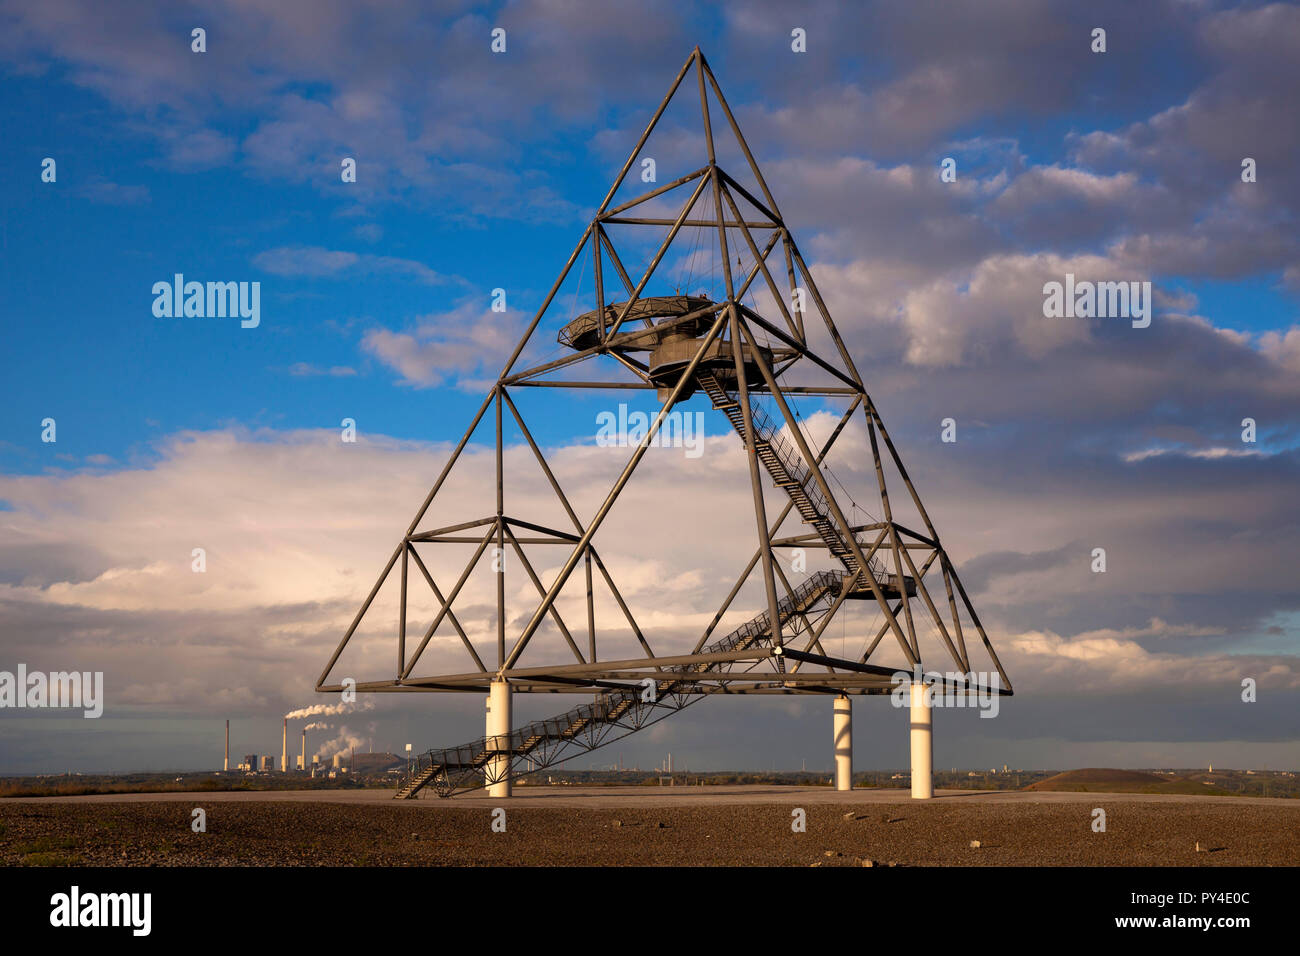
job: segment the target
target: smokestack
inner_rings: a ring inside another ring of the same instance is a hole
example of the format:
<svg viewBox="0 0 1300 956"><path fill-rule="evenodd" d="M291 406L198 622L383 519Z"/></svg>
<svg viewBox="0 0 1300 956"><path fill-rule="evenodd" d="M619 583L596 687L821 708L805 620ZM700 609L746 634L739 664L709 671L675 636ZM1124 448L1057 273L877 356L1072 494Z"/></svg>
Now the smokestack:
<svg viewBox="0 0 1300 956"><path fill-rule="evenodd" d="M281 772L287 772L287 716L284 720L282 742Z"/></svg>
<svg viewBox="0 0 1300 956"><path fill-rule="evenodd" d="M309 768L306 760L307 740L307 733L305 729L302 732L302 748L301 769L305 771Z"/></svg>
<svg viewBox="0 0 1300 956"><path fill-rule="evenodd" d="M229 720L226 720L225 737L225 753L224 758L223 771L229 772Z"/></svg>

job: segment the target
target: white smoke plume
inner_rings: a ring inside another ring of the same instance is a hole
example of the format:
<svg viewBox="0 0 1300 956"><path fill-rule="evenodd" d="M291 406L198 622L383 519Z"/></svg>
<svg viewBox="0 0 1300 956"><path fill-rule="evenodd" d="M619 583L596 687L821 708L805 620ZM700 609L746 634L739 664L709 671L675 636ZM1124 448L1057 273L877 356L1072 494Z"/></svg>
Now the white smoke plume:
<svg viewBox="0 0 1300 956"><path fill-rule="evenodd" d="M355 749L361 750L365 748L366 738L349 730L346 725L341 725L337 736L321 745L317 750L315 756L323 763L329 760L336 754Z"/></svg>
<svg viewBox="0 0 1300 956"><path fill-rule="evenodd" d="M327 730L331 728L331 724L324 722L313 722L306 725L301 729L305 732L320 729Z"/></svg>
<svg viewBox="0 0 1300 956"><path fill-rule="evenodd" d="M296 719L314 716L340 715L360 711L368 711L374 709L374 701L366 699L355 703L319 704L292 711L285 715L286 719Z"/></svg>

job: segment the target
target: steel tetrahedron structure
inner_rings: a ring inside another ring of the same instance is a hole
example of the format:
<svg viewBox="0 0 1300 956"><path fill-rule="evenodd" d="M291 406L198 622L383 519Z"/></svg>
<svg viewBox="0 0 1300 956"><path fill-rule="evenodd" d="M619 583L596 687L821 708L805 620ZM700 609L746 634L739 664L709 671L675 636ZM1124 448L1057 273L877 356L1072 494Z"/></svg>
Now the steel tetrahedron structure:
<svg viewBox="0 0 1300 956"><path fill-rule="evenodd" d="M952 674L990 673L997 693L1010 694L1011 684L815 283L705 58L697 47L683 65L541 306L531 320L316 683L320 693L345 689L336 665L386 586L398 591L395 633L382 621L378 632L397 639L397 670L392 676L354 682L357 692L487 694L489 732L474 742L420 754L397 796L409 797L427 787L442 795L502 783L607 744L714 694L844 695L885 694L896 688L898 671L920 672L923 652L940 655ZM654 628L642 628L596 544L596 534L676 409L690 400L739 437L747 462L756 546L718 609L688 652L656 653ZM567 494L515 400L528 389L654 392L657 411L629 449L626 463L604 496L577 502ZM699 168L616 203L670 104L686 98L703 133ZM494 424L493 457L496 507L427 529L421 526L478 431ZM506 422L553 495L563 527L520 516L506 499ZM828 456L851 425L861 437L862 468L874 478L864 521L828 464ZM593 699L552 718L511 726L510 696L515 693L586 694ZM853 653L830 654L827 628L853 601L877 616ZM593 607L597 591L618 608L619 630L635 639L636 653L609 654ZM673 263L711 261L712 290L684 293L665 277ZM465 651L466 666L453 673L421 673L420 662L432 642ZM557 295L579 262L596 308L574 315ZM452 547L470 555L458 577L438 583L430 569L429 550ZM839 418L818 441L796 405L811 400L833 406ZM507 613L505 556L519 588L528 590L531 611L513 618ZM469 600L469 582L495 578L496 607ZM530 342L545 340L561 357L535 364L520 360ZM748 588L760 604L757 615L736 625L735 601ZM538 571L527 550L545 546L565 557ZM718 164L722 137L742 162L735 177ZM530 655L542 634L566 659L542 661ZM788 555L814 553L823 567L795 572ZM483 644L495 636L495 662L479 651ZM642 230L620 253L616 237ZM562 609L586 618L572 629ZM881 664L882 643L897 663ZM889 486L904 493L891 505Z"/></svg>

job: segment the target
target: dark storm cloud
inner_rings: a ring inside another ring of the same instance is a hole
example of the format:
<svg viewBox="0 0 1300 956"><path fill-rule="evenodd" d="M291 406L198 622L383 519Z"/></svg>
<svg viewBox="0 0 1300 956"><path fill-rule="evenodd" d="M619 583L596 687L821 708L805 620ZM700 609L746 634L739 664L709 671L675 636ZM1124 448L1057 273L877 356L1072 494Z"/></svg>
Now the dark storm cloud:
<svg viewBox="0 0 1300 956"><path fill-rule="evenodd" d="M1078 562L1081 551L1077 543L1072 542L1050 551L1027 553L1005 551L1001 552L985 553L965 563L962 570L963 581L969 589L983 592L994 578L1032 571L1038 571L1059 566L1068 562Z"/></svg>
<svg viewBox="0 0 1300 956"><path fill-rule="evenodd" d="M1093 131L1077 136L1074 160L1104 170L1128 169L1158 180L1181 201L1186 213L1178 231L1139 237L1124 244L1125 259L1164 272L1232 277L1267 272L1294 265L1300 256L1300 181L1295 174L1295 156L1300 150L1300 118L1294 108L1294 92L1300 85L1300 7L1272 3L1263 7L1221 11L1198 21L1196 42L1208 62L1206 77L1186 99L1115 132ZM1242 162L1246 157L1257 161L1258 182L1241 183Z"/></svg>
<svg viewBox="0 0 1300 956"><path fill-rule="evenodd" d="M809 38L808 67L780 73L781 85L793 92L788 103L752 108L740 119L768 154L796 144L799 149L864 152L891 160L927 151L977 124L982 136L1022 129L1025 118L1049 120L1068 110L1089 106L1103 91L1109 110L1136 110L1187 84L1178 70L1160 70L1154 64L1189 55L1195 23L1182 3L1136 6L1120 2L1080 5L1046 2L859 4L816 3L795 7L773 1L727 5L733 48L750 50L759 38L773 44L765 57L750 56L751 75L788 52L790 28L805 25ZM1110 32L1105 57L1090 53L1090 31L1101 24ZM857 79L845 83L838 77L847 63Z"/></svg>

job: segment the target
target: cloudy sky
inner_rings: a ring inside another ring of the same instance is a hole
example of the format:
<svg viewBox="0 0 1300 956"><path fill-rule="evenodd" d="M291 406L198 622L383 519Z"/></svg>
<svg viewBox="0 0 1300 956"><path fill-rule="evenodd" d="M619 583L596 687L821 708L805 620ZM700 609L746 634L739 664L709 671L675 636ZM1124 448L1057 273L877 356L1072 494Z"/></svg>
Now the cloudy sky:
<svg viewBox="0 0 1300 956"><path fill-rule="evenodd" d="M1297 766L1300 762L1300 492L1300 114L1300 7L1202 2L814 4L519 3L309 2L0 2L0 123L7 132L0 217L4 398L0 420L0 669L104 671L105 717L0 714L0 773L218 767L225 718L235 754L275 751L283 713L320 702L314 680L688 54L701 45L1018 691L993 719L937 714L936 766ZM654 449L596 544L655 649L691 646L755 545L745 457L721 418L707 416L701 457ZM712 768L830 766L830 701L749 698L707 701L590 760ZM355 713L317 717L311 750L448 746L482 733L481 699L446 695L379 696ZM590 517L628 453L595 445L596 415L616 403L603 394L526 396L524 412L581 517ZM1153 322L1043 317L1043 285L1066 275L1153 283ZM260 282L261 320L155 317L152 286L179 273L198 281ZM877 698L857 703L859 767L905 765L905 717ZM702 165L697 99L671 111L648 149L662 182ZM436 508L452 520L482 517L494 462L478 434ZM511 514L555 512L519 433L507 431ZM356 676L391 677L393 616L362 629ZM871 479L869 445L856 426L844 435L837 474L855 500ZM456 608L468 631L491 646L493 581L474 582ZM665 262L664 287L718 289L718 266L695 253ZM451 631L429 647L430 672L470 669ZM590 272L562 294L555 322L585 308ZM511 581L512 627L528 620L529 581ZM803 402L811 433L826 434L835 404ZM522 717L542 716L576 699L549 697L516 704ZM610 649L627 640L616 607L603 605ZM455 579L463 554L430 559L436 575ZM653 247L631 243L628 270L643 269ZM548 581L564 556L529 553ZM843 643L872 623L866 612L843 623ZM958 441L940 441L942 419L956 420ZM1242 679L1257 681L1258 702L1241 701ZM506 52L490 51L492 28L506 30ZM1106 549L1107 572L1092 572L1092 549ZM206 29L206 53L191 51L193 28ZM340 181L345 157L356 159L356 183ZM342 419L356 421L358 441L341 441ZM943 159L956 160L957 181L940 181ZM1106 29L1106 52L1091 52L1095 27ZM540 355L558 356L550 326Z"/></svg>

